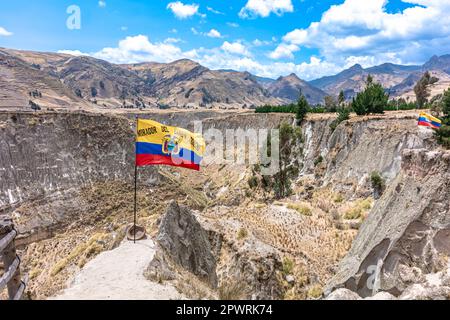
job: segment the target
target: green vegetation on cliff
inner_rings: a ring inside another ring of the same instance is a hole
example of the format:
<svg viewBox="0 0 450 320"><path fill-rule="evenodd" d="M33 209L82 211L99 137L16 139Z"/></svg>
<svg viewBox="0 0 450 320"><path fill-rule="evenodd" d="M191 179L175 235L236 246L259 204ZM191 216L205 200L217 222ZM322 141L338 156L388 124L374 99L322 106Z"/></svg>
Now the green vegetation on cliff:
<svg viewBox="0 0 450 320"><path fill-rule="evenodd" d="M440 144L449 149L450 149L450 88L444 92L441 102L441 106L443 114L443 123L441 128L437 130L435 134L437 138L439 144Z"/></svg>

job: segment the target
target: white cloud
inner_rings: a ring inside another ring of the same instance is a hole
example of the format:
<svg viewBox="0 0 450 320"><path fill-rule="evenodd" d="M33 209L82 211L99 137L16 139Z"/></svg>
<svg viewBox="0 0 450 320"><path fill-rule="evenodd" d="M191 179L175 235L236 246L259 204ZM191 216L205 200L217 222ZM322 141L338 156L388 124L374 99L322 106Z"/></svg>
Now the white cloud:
<svg viewBox="0 0 450 320"><path fill-rule="evenodd" d="M106 60L115 63L133 63L153 61L158 62L170 62L182 58L183 54L182 50L178 47L171 43L152 43L147 36L141 35L136 36L131 36L120 41L118 47L114 48L105 48L98 52L91 54L93 57Z"/></svg>
<svg viewBox="0 0 450 320"><path fill-rule="evenodd" d="M269 54L269 58L276 60L284 58L290 59L294 59L294 55L293 53L300 50L300 49L297 45L293 44L288 44L282 43L273 51Z"/></svg>
<svg viewBox="0 0 450 320"><path fill-rule="evenodd" d="M275 78L295 72L302 78L308 80L340 71L339 67L333 64L315 57L311 58L309 62L305 62L298 64L291 62L274 62L266 64L260 62L254 59L248 47L240 42L224 42L221 47L209 48L211 49L201 47L187 51L184 51L176 45L175 41L167 39L161 43L153 43L147 36L141 35L127 37L119 42L117 47L113 47L105 48L97 52L87 54L79 51L61 50L58 52L75 55L87 55L114 63L164 62L165 63L184 58L191 59L211 69L233 69L239 71L247 71L259 76Z"/></svg>
<svg viewBox="0 0 450 320"><path fill-rule="evenodd" d="M211 29L206 35L209 37L214 38L222 38L222 36L220 32L215 29Z"/></svg>
<svg viewBox="0 0 450 320"><path fill-rule="evenodd" d="M240 18L253 18L258 16L263 17L268 17L272 13L273 13L279 16L286 12L293 12L294 8L291 0L248 0L247 4L243 7L239 13Z"/></svg>
<svg viewBox="0 0 450 320"><path fill-rule="evenodd" d="M343 67L348 65L349 61L360 61L362 65L366 67L383 62L402 63L406 64L423 62L434 54L442 54L450 52L450 20L447 15L450 10L450 0L402 0L413 6L396 13L389 13L386 8L387 0L373 0L369 1L347 0L343 3L331 6L323 15L320 21L314 22L306 29L296 29L286 34L283 38L284 43L318 49L324 59Z"/></svg>
<svg viewBox="0 0 450 320"><path fill-rule="evenodd" d="M248 50L247 50L246 46L239 42L235 42L231 43L227 41L225 41L221 47L221 49L228 53L235 54L239 55L246 56L250 55Z"/></svg>
<svg viewBox="0 0 450 320"><path fill-rule="evenodd" d="M199 5L194 3L195 4L184 4L179 1L175 1L177 2L172 2L167 5L167 9L170 9L177 18L181 19L185 19L191 17L196 14L198 13Z"/></svg>
<svg viewBox="0 0 450 320"><path fill-rule="evenodd" d="M2 27L0 27L0 36L10 36L14 34L11 32L10 32L4 28Z"/></svg>
<svg viewBox="0 0 450 320"><path fill-rule="evenodd" d="M128 27L127 26L123 26L119 29L121 29L121 31L127 31L128 29Z"/></svg>
<svg viewBox="0 0 450 320"><path fill-rule="evenodd" d="M214 8L207 6L207 8L206 6L207 10L215 14L224 15L224 13L220 11L214 9Z"/></svg>
<svg viewBox="0 0 450 320"><path fill-rule="evenodd" d="M76 50L60 50L58 51L57 52L57 53L62 54L66 54L74 56L88 56L89 54L81 52L82 51Z"/></svg>
<svg viewBox="0 0 450 320"><path fill-rule="evenodd" d="M230 27L234 28L238 28L239 26L239 24L232 22L227 22L227 25Z"/></svg>
<svg viewBox="0 0 450 320"><path fill-rule="evenodd" d="M256 39L252 41L253 46L258 47L270 45L274 42L273 41L263 40Z"/></svg>
<svg viewBox="0 0 450 320"><path fill-rule="evenodd" d="M182 42L182 40L178 38L177 38L170 37L166 39L165 38L164 43L178 43Z"/></svg>
<svg viewBox="0 0 450 320"><path fill-rule="evenodd" d="M191 30L191 32L195 35L199 35L200 33L196 28L192 27Z"/></svg>
<svg viewBox="0 0 450 320"><path fill-rule="evenodd" d="M106 2L101 0L99 1L98 2L98 6L101 8L105 8L106 6Z"/></svg>

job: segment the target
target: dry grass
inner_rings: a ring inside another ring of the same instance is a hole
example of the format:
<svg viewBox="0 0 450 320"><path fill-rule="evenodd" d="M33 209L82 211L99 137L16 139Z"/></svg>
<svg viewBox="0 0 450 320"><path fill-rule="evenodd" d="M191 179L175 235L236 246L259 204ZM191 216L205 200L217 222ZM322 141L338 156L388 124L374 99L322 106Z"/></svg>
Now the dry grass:
<svg viewBox="0 0 450 320"><path fill-rule="evenodd" d="M238 232L237 237L238 240L242 240L248 237L248 231L244 228L240 228Z"/></svg>
<svg viewBox="0 0 450 320"><path fill-rule="evenodd" d="M245 299L247 295L247 291L246 286L244 281L234 281L230 282L226 281L221 284L218 289L218 296L219 300L229 301L236 300L241 300Z"/></svg>
<svg viewBox="0 0 450 320"><path fill-rule="evenodd" d="M318 284L316 284L314 285L308 289L307 296L310 299L318 299L322 297L323 293L323 289L322 285Z"/></svg>
<svg viewBox="0 0 450 320"><path fill-rule="evenodd" d="M312 216L312 209L308 204L300 203L302 204L290 203L287 206L288 209L294 210L301 214L301 215L308 216Z"/></svg>
<svg viewBox="0 0 450 320"><path fill-rule="evenodd" d="M368 212L372 207L373 203L373 199L372 198L368 198L363 200L359 200L353 203L352 207L345 211L343 218L346 220L355 220L360 219L364 220L366 217Z"/></svg>
<svg viewBox="0 0 450 320"><path fill-rule="evenodd" d="M82 258L86 261L86 259L96 255L104 250L104 245L101 245L100 242L107 237L107 234L101 233L97 233L89 239L86 243L82 243L76 247L69 255L61 260L54 266L50 272L51 276L55 276L74 261L77 261Z"/></svg>

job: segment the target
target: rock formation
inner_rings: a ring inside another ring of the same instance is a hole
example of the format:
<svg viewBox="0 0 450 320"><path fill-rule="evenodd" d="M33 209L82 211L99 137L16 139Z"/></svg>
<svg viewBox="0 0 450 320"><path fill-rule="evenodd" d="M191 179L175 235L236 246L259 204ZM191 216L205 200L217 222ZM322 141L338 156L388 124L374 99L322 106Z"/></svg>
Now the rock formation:
<svg viewBox="0 0 450 320"><path fill-rule="evenodd" d="M346 288L358 293L362 297L372 296L379 291L386 291L396 296L407 295L413 297L422 293L410 293L422 290L418 287L407 288L414 284L424 283L423 287L428 287L426 275L441 272L447 273L448 264L447 260L450 254L450 153L442 151L429 151L421 149L418 150L404 150L401 171L391 183L382 197L377 203L363 224L349 253L340 265L338 272L328 285L328 293L337 288Z"/></svg>
<svg viewBox="0 0 450 320"><path fill-rule="evenodd" d="M148 275L153 278L169 279L173 277L170 272L170 264L172 263L192 273L209 284L213 288L217 288L216 260L213 254L207 233L201 226L193 214L185 207L181 207L173 200L169 205L166 212L160 222L158 235L156 240L158 245L159 252L149 266Z"/></svg>

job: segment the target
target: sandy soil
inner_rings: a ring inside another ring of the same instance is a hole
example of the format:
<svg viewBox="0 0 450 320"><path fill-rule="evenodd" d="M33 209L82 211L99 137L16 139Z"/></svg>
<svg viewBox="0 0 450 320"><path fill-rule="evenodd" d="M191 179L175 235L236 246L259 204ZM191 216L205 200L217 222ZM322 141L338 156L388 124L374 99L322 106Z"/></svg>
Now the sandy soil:
<svg viewBox="0 0 450 320"><path fill-rule="evenodd" d="M143 240L134 244L128 241L124 241L119 247L111 251L104 252L88 263L75 277L69 288L59 295L49 300L165 300L182 299L182 297L173 286L167 284L163 285L151 282L142 275L155 254L155 243L151 240Z"/></svg>

